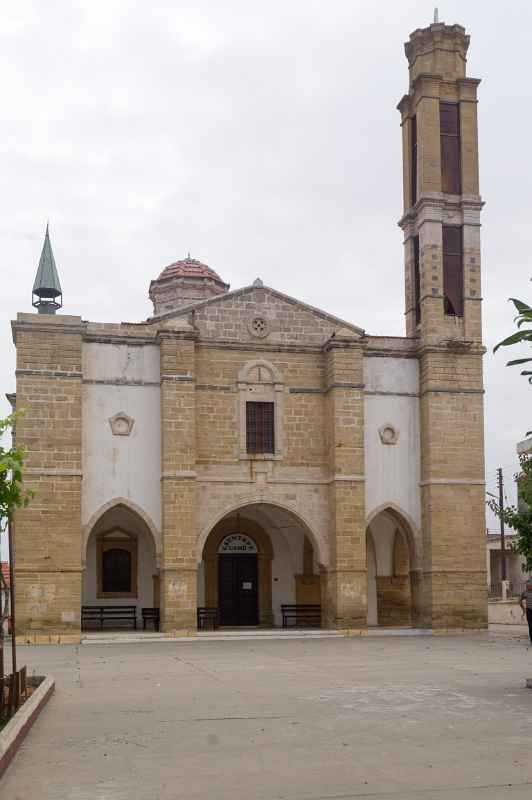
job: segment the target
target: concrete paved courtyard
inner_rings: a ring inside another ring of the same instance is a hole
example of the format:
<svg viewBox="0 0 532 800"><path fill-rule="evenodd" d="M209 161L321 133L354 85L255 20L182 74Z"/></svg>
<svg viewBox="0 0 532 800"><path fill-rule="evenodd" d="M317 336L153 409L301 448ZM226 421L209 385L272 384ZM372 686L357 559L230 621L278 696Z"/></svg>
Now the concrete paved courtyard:
<svg viewBox="0 0 532 800"><path fill-rule="evenodd" d="M0 784L1 800L128 800L213 799L346 800L350 798L448 800L528 800L532 795L532 690L524 688L526 676L532 677L532 652L523 633L501 628L495 633L448 637L391 637L273 641L159 642L136 644L19 648L19 661L37 673L54 673L57 690Z"/></svg>

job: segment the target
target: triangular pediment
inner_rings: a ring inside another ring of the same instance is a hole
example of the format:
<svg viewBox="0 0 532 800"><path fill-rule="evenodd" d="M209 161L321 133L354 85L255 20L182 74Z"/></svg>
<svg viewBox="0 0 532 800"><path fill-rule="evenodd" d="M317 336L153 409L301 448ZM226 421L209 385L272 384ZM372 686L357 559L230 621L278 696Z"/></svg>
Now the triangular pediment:
<svg viewBox="0 0 532 800"><path fill-rule="evenodd" d="M321 346L332 337L347 339L361 338L365 333L362 329L336 317L266 286L255 285L233 291L177 310L152 321L172 328L185 322L199 334L200 340L211 340L263 344Z"/></svg>

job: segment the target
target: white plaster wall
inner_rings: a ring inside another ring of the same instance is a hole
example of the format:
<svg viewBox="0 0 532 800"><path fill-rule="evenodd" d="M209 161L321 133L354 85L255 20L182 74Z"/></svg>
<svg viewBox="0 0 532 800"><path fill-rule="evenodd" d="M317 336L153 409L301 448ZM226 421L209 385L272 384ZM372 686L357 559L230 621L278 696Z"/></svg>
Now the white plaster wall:
<svg viewBox="0 0 532 800"><path fill-rule="evenodd" d="M372 522L369 527L374 548L374 555L376 571L376 575L381 576L392 576L394 566L393 562L395 538L397 526L394 520L384 514L379 514ZM369 554L368 556L368 565L369 563Z"/></svg>
<svg viewBox="0 0 532 800"><path fill-rule="evenodd" d="M304 543L304 535L301 530L291 529L286 535L278 530L268 530L271 541L274 555L272 563L272 608L274 619L274 625L281 626L282 622L281 609L281 604L292 604L296 602L295 585L294 575L302 572L303 549Z"/></svg>
<svg viewBox="0 0 532 800"><path fill-rule="evenodd" d="M153 607L153 576L158 572L155 563L155 554L153 545L148 536L138 536L137 584L138 598L114 598L98 599L97 594L97 577L96 558L97 554L96 537L91 535L88 543L85 569L83 573L82 586L82 605L136 605L138 609L138 618L141 624L141 615L140 608L145 607Z"/></svg>
<svg viewBox="0 0 532 800"><path fill-rule="evenodd" d="M365 404L365 476L366 513L368 517L375 509L391 502L409 516L419 529L421 521L420 482L420 458L419 397L415 396L419 391L419 369L417 360L409 359L371 357L364 359L364 379L366 387ZM379 428L388 423L392 424L400 433L396 445L382 445L379 434Z"/></svg>
<svg viewBox="0 0 532 800"><path fill-rule="evenodd" d="M160 400L158 348L151 345L134 347L122 345L86 343L83 352L84 380L97 382L83 384L83 457L82 520L84 525L107 502L118 497L128 498L148 514L158 529L161 524L160 481ZM114 436L108 420L118 412L124 412L135 420L130 436ZM146 381L155 385L119 385L123 381Z"/></svg>
<svg viewBox="0 0 532 800"><path fill-rule="evenodd" d="M160 366L159 347L155 345L145 345L117 344L86 342L83 346L83 377L87 380L116 380L129 381L160 382Z"/></svg>

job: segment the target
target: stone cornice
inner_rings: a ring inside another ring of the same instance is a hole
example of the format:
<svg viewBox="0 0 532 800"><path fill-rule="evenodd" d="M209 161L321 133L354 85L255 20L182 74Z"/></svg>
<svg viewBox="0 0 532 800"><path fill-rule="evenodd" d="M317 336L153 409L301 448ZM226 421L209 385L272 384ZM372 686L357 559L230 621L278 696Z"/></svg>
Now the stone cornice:
<svg viewBox="0 0 532 800"><path fill-rule="evenodd" d="M96 385L119 386L160 387L160 381L154 381L139 379L130 379L115 377L117 378L103 378L99 379L85 378L82 381L84 385Z"/></svg>
<svg viewBox="0 0 532 800"><path fill-rule="evenodd" d="M486 348L479 342L474 342L470 340L452 339L442 340L438 342L432 342L426 343L421 340L417 352L418 356L421 357L428 353L452 354L471 355L482 357L486 352Z"/></svg>
<svg viewBox="0 0 532 800"><path fill-rule="evenodd" d="M189 383L195 383L195 378L189 374L162 374L161 377L161 383L166 382Z"/></svg>
<svg viewBox="0 0 532 800"><path fill-rule="evenodd" d="M158 329L156 336L156 343L159 343L164 340L176 340L196 342L199 338L199 333L192 329L186 330Z"/></svg>
<svg viewBox="0 0 532 800"><path fill-rule="evenodd" d="M197 346L209 349L230 350L239 350L245 352L296 353L322 353L323 349L323 345L288 344L277 343L245 342L240 342L233 340L218 340L214 339L210 340L201 339L197 342Z"/></svg>
<svg viewBox="0 0 532 800"><path fill-rule="evenodd" d="M407 209L397 224L404 230L409 224L413 226L417 222L445 222L444 217L445 212L453 211L464 214L468 212L479 213L485 204L480 196L460 195L450 195L442 193L431 194L423 193L413 207ZM472 225L480 225L480 221L464 220L463 224ZM415 234L413 230L407 233L406 238Z"/></svg>
<svg viewBox="0 0 532 800"><path fill-rule="evenodd" d="M419 482L419 486L422 487L438 485L472 485L485 486L485 479L453 478L434 478L432 479L424 479Z"/></svg>
<svg viewBox="0 0 532 800"><path fill-rule="evenodd" d="M362 338L357 339L339 338L333 337L327 340L322 346L322 350L326 353L335 349L347 349L360 350L364 349L367 343L367 337L365 336Z"/></svg>
<svg viewBox="0 0 532 800"><path fill-rule="evenodd" d="M82 371L69 371L45 369L28 369L20 368L15 371L16 377L25 376L51 378L82 379Z"/></svg>
<svg viewBox="0 0 532 800"><path fill-rule="evenodd" d="M158 343L155 336L141 336L133 334L102 334L85 332L83 336L83 341L88 343L111 344L115 345L140 346L151 345L155 347Z"/></svg>

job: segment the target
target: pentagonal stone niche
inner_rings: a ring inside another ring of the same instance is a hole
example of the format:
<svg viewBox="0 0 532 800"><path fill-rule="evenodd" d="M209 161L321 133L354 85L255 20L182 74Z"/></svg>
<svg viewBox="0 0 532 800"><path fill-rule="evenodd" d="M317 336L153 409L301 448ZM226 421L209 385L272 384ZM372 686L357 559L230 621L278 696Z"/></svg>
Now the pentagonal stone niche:
<svg viewBox="0 0 532 800"><path fill-rule="evenodd" d="M134 419L124 412L119 412L109 419L109 422L113 435L122 436L129 436L134 426Z"/></svg>

